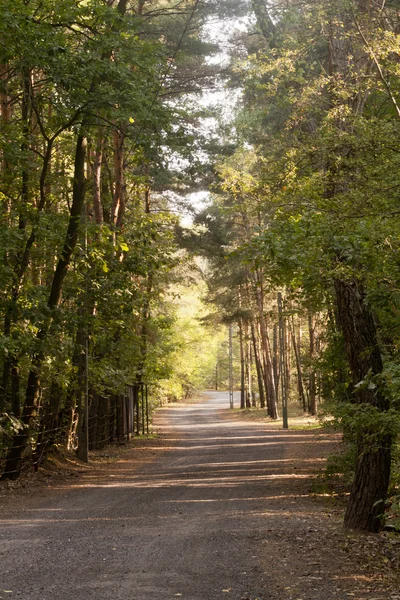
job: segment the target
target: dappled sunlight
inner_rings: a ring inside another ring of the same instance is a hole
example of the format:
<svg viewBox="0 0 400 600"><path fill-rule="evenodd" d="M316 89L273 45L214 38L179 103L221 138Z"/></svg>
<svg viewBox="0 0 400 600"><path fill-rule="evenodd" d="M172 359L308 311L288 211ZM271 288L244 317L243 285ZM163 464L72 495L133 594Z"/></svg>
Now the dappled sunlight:
<svg viewBox="0 0 400 600"><path fill-rule="evenodd" d="M254 429L255 425L260 431L274 431L278 432L282 435L297 433L297 430L292 431L284 429L283 430L281 422L274 422L275 428L268 427L268 423L258 422L255 423L251 421L224 420L215 417L208 419L206 414L197 414L193 415L186 415L186 417L197 418L199 422L190 422L189 420L182 422L180 415L176 415L170 419L168 419L168 429L171 430L185 431L189 430L220 429L226 428L243 430L248 429ZM157 423L162 425L163 421L158 419Z"/></svg>
<svg viewBox="0 0 400 600"><path fill-rule="evenodd" d="M275 496L271 495L265 496L248 497L244 498L240 497L222 498L197 499L177 500L162 500L161 502L168 504L179 504L214 503L235 502L237 501L242 502L244 501L251 502L263 500L277 500L290 499L297 500L300 498L309 498L308 494L295 495L293 494L282 494ZM273 512L276 514L276 511Z"/></svg>
<svg viewBox="0 0 400 600"><path fill-rule="evenodd" d="M40 518L12 519L8 519L0 520L0 525L5 527L9 526L36 527L47 523L61 524L89 522L96 523L136 523L144 518L141 516L128 516L120 517L116 516L106 517L97 516L97 517L70 518L66 517L60 517L59 519L46 517ZM270 516L275 518L279 516L285 517L289 516L297 518L308 516L309 513L280 511L255 510L247 509L245 514L249 517L254 516L265 517ZM214 514L215 517L234 518L244 513L241 511L234 511L227 513L223 510ZM159 515L158 519L175 519L180 517L180 514L175 511L164 515ZM222 502L218 500L200 500L196 503L209 503ZM196 517L200 520L201 516ZM211 515L207 515L209 519Z"/></svg>
<svg viewBox="0 0 400 600"><path fill-rule="evenodd" d="M194 487L212 487L216 488L225 486L244 485L251 482L252 483L265 480L288 479L295 479L310 478L310 473L302 474L286 474L281 473L270 475L254 475L246 476L239 474L238 476L201 478L197 477L193 480L188 478L182 479L168 479L166 482L163 478L157 481L152 481L128 482L124 477L121 482L98 484L92 484L96 487L119 487L132 488L139 487L145 489L149 488L183 486L187 488ZM81 485L77 484L72 487L90 487L91 484Z"/></svg>
<svg viewBox="0 0 400 600"><path fill-rule="evenodd" d="M233 443L229 444L225 444L223 438L220 439L221 443L217 444L213 443L200 445L195 445L191 444L187 446L181 445L188 451L197 451L203 449L207 449L238 448L247 448L252 446L263 447L282 447L282 442L278 441L273 442L265 441L265 438L253 438L260 441L248 442L243 443L241 442ZM298 445L304 447L304 442L300 440L296 441L292 441L289 445ZM318 441L319 444L326 444L332 445L332 441L330 439ZM171 449L180 451L181 447L176 448Z"/></svg>
<svg viewBox="0 0 400 600"><path fill-rule="evenodd" d="M250 465L263 465L267 467L276 464L280 465L283 463L294 464L294 460L296 460L296 463L308 463L312 464L319 461L322 462L326 462L326 459L322 458L295 458L283 458L279 459L275 459L271 460L263 459L258 460L238 461L233 460L228 462L202 462L201 465L203 467L238 466L242 466L247 467ZM192 466L198 466L198 463L194 463L186 466L188 468Z"/></svg>
<svg viewBox="0 0 400 600"><path fill-rule="evenodd" d="M265 439L265 432L262 431L255 434L254 431L252 436L242 434L238 431L236 435L231 435L231 431L219 436L214 435L196 436L190 436L190 443L204 441L206 444L208 441L233 440L238 440L242 441L258 439ZM304 442L312 443L314 439L310 439L310 434L299 433L295 432L290 432L283 434L282 433L272 434L268 433L268 439L269 439L290 444L294 443L293 440ZM331 440L328 436L324 438L331 441ZM313 431L311 435L316 436ZM323 437L318 437L318 439L324 439ZM184 438L183 443L187 442Z"/></svg>
<svg viewBox="0 0 400 600"><path fill-rule="evenodd" d="M24 510L17 519L0 518L0 527L22 543L39 544L39 548L47 547L47 531L56 539L68 539L68 544L62 544L61 555L75 557L75 545L80 539L85 548L93 535L103 549L102 560L109 562L109 569L113 571L124 563L126 548L132 549L134 560L143 552L147 553L149 563L157 565L173 551L175 560L184 563L194 544L196 548L193 564L204 554L204 548L212 548L207 559L212 566L218 557L226 555L229 540L235 545L242 539L244 544L240 557L248 561L244 570L251 572L254 552L259 553L262 542L273 543L281 539L285 549L292 535L297 540L309 539L310 531L314 531L316 511L309 490L331 442L328 436L317 435L313 432L268 430L258 423L243 427L237 421L232 427L229 421L215 422L210 418L211 402L201 415L198 410L164 409L166 428L154 446L126 446L116 462L110 464L106 455L99 457L94 468L90 466L75 479L58 482L54 487L65 500L60 505Z"/></svg>
<svg viewBox="0 0 400 600"><path fill-rule="evenodd" d="M0 528L16 540L15 551L28 544L45 552L48 545L48 536L60 541L59 552L51 554L49 560L74 565L74 572L81 569L75 548L86 548L95 539L96 548L90 556L93 577L97 578L99 548L107 577L122 568L130 583L137 578L136 561L143 561L139 571L152 586L159 573L170 573L171 556L174 562L172 572L195 573L197 564L208 564L199 575L201 579L216 566L218 580L235 551L242 571L253 581L258 569L266 574L269 583L277 568L284 577L299 582L289 561L299 560L302 570L306 561L320 562L329 573L329 557L324 557L325 541L316 542L333 525L335 517L327 520L310 490L332 444L332 438L316 432L267 430L258 423L243 427L237 421L232 428L228 421L210 426L210 403L202 418L197 411L173 408L171 414L175 414L176 436L169 427L150 447L127 445L115 463L100 459L94 468L88 467L79 477L58 482L55 488L65 501L45 507L25 510L15 519L2 517ZM283 588L271 598L312 600L306 593L282 595ZM247 593L247 583L240 595L231 586L232 599L271 597ZM137 597L164 597L158 593L166 588L163 574L156 586L157 595L148 594ZM343 572L336 580L338 589L351 587ZM190 600L190 594L183 594L181 585L172 588ZM269 557L264 566L262 557L265 550ZM231 589L229 584L223 584L220 591ZM167 425L169 409L164 409ZM363 585L364 581L360 579L354 585ZM220 597L215 593L204 597ZM312 580L312 574L304 580Z"/></svg>
<svg viewBox="0 0 400 600"><path fill-rule="evenodd" d="M179 499L171 499L165 500L161 498L157 500L157 504L164 505L170 509L165 513L159 513L156 519L175 519L179 518L186 506L197 505L201 504L223 506L227 503L233 506L227 510L218 508L211 513L207 513L207 518L233 518L244 515L248 517L255 516L275 519L279 517L299 519L309 518L310 513L299 508L287 510L286 506L281 504L283 500L291 500L295 501L301 498L307 498L307 495L282 494L276 496L238 497ZM146 519L146 515L141 514L102 516L104 515L78 516L84 512L84 508L76 509L69 507L65 509L56 509L60 516L53 516L53 509L38 509L42 516L30 516L19 518L6 518L0 519L0 526L9 527L22 527L26 528L39 526L52 523L61 525L71 523L87 522L92 523L137 523ZM279 503L274 508L268 507L253 509L246 505L273 500ZM202 519L202 515L195 512L190 515L191 520ZM240 508L234 509L234 503L238 504Z"/></svg>

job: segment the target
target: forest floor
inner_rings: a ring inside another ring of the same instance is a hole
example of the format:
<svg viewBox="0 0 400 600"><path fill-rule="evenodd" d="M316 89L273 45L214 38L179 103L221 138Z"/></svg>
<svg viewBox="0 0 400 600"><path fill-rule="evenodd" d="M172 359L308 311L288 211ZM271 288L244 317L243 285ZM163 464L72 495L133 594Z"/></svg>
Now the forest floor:
<svg viewBox="0 0 400 600"><path fill-rule="evenodd" d="M262 417L258 411L229 411L227 393L212 392L198 402L168 406L158 411L155 421L157 436L92 454L90 465L83 465L71 457L65 461L55 458L38 474L0 485L0 598L18 598L22 600L126 600L168 600L174 598L193 600L331 600L400 600L400 537L395 534L363 535L345 532L342 527L344 498L326 489L320 476L328 454L336 450L338 442L335 436L315 427L310 418L292 418L288 432Z"/></svg>

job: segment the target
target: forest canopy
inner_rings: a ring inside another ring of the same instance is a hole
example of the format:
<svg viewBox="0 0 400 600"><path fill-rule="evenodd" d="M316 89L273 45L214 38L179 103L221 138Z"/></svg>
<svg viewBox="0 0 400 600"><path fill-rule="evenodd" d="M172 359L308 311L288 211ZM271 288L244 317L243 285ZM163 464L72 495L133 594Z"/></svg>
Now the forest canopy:
<svg viewBox="0 0 400 600"><path fill-rule="evenodd" d="M26 459L38 466L49 448L57 443L82 452L133 432L128 403L138 410L148 393L158 400L180 398L205 385L228 386L227 325L234 329L236 370L242 407L261 406L273 420L282 415L286 426L288 404L315 415L323 403L353 445L354 480L345 520L347 526L376 532L390 483L392 457L399 421L399 187L397 181L400 136L399 7L396 3L371 0L289 1L184 1L175 3L162 0L4 1L0 9L0 120L1 284L0 407L4 478L17 478ZM181 207L196 199L207 191L207 204L193 213L189 226L182 225Z"/></svg>

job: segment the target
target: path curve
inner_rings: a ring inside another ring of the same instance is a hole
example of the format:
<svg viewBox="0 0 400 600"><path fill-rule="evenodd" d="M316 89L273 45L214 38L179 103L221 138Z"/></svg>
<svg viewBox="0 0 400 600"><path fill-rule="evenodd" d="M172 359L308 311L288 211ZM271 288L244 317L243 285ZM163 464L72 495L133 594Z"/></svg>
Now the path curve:
<svg viewBox="0 0 400 600"><path fill-rule="evenodd" d="M347 599L354 587L345 573L337 569L339 546L331 540L322 554L323 535L335 536L335 526L330 527L330 517L309 495L312 477L331 443L327 436L316 437L314 432L271 430L265 423L229 419L228 396L224 393L210 393L204 401L193 405L164 408L157 413L157 424L171 441L171 446L149 463L137 468L129 454L102 475L85 475L73 485L31 499L19 512L3 516L0 522L0 597L27 600L165 600L176 598L191 600L287 600ZM367 593L356 597L370 598Z"/></svg>

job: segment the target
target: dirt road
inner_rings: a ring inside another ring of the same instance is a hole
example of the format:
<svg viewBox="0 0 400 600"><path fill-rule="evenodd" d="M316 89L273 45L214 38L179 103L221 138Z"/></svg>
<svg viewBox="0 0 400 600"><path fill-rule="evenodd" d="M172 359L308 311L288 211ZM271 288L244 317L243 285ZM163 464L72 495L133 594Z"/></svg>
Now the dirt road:
<svg viewBox="0 0 400 600"><path fill-rule="evenodd" d="M313 432L272 430L263 423L229 419L227 394L212 394L201 404L161 409L156 420L171 442L165 452L155 453L154 460L138 467L129 452L117 465L106 467L102 473L84 475L73 484L65 484L22 502L22 509L5 511L0 522L0 598L17 598L25 600L166 600L177 598L190 600L245 599L256 600L387 599L392 596L379 591L347 556L335 516L309 495L312 475L331 443L327 437Z"/></svg>

